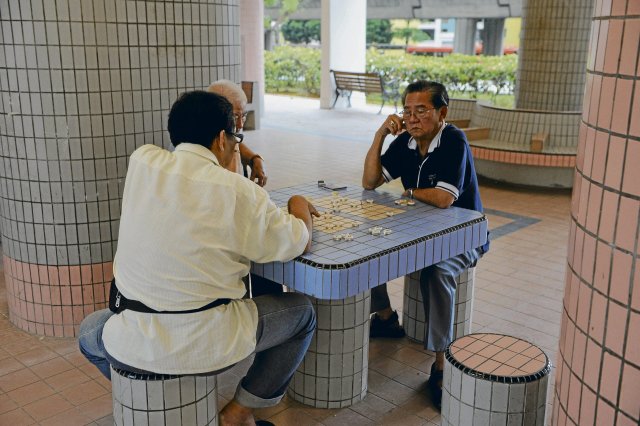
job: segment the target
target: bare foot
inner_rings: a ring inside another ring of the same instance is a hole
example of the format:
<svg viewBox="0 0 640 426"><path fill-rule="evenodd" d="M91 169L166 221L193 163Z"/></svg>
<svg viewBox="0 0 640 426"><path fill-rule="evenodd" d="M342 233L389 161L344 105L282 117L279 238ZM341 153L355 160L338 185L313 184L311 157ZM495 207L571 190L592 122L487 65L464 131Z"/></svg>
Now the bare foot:
<svg viewBox="0 0 640 426"><path fill-rule="evenodd" d="M223 408L219 414L219 426L255 426L255 421L251 409L243 406L234 400L232 400Z"/></svg>

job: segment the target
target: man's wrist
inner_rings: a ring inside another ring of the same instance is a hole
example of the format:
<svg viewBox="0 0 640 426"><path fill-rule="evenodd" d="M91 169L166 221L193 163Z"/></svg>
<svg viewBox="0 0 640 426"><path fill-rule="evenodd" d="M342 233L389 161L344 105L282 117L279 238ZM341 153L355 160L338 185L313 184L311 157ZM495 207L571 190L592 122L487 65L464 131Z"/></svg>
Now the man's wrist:
<svg viewBox="0 0 640 426"><path fill-rule="evenodd" d="M264 160L260 155L256 154L249 159L248 164L250 167L254 167L253 166L254 161L258 158L264 161Z"/></svg>

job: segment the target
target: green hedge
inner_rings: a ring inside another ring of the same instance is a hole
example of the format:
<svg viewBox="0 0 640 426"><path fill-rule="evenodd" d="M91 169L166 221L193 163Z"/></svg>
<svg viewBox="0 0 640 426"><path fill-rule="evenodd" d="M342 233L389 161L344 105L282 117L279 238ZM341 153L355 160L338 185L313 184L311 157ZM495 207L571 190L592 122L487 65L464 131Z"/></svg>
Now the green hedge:
<svg viewBox="0 0 640 426"><path fill-rule="evenodd" d="M381 74L388 80L398 82L400 89L409 82L419 79L438 81L446 85L451 94L464 93L473 97L477 95L513 94L517 62L517 55L497 56L471 56L454 54L443 57L419 56L407 54L402 51L385 51L372 48L367 51L367 71ZM272 51L265 51L265 67L266 91L272 93L297 93L309 96L318 96L320 89L320 49L303 47L280 46Z"/></svg>
<svg viewBox="0 0 640 426"><path fill-rule="evenodd" d="M297 93L315 96L319 96L320 90L320 50L312 48L302 47L280 46L271 51L265 51L265 81L266 91L272 93L284 92L285 93Z"/></svg>

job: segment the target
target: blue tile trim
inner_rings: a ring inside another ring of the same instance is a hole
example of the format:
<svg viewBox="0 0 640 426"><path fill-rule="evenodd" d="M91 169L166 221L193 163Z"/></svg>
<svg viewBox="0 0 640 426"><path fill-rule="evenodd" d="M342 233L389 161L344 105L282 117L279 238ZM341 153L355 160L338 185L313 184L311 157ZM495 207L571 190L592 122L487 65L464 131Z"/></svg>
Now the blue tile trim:
<svg viewBox="0 0 640 426"><path fill-rule="evenodd" d="M511 219L512 222L505 224L491 230L491 241L517 231L534 224L540 222L540 219L515 214L493 209L484 209L486 214L489 214Z"/></svg>

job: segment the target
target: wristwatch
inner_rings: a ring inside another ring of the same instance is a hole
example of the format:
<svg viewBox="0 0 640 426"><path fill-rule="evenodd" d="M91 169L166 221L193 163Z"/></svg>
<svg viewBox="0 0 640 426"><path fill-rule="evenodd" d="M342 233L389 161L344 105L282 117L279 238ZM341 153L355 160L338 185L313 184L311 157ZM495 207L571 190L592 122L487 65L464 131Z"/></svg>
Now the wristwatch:
<svg viewBox="0 0 640 426"><path fill-rule="evenodd" d="M413 199L414 198L413 191L414 193L414 188L410 188L409 190L408 188L408 194L410 199Z"/></svg>

